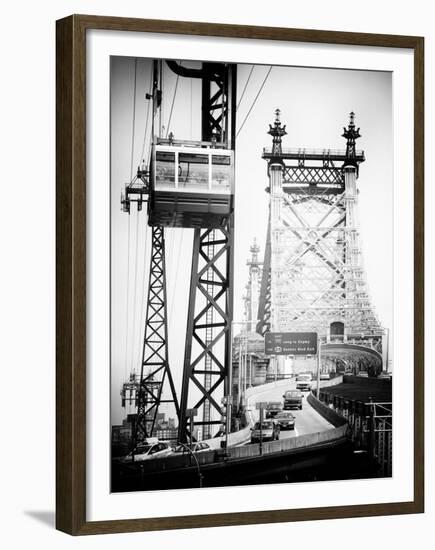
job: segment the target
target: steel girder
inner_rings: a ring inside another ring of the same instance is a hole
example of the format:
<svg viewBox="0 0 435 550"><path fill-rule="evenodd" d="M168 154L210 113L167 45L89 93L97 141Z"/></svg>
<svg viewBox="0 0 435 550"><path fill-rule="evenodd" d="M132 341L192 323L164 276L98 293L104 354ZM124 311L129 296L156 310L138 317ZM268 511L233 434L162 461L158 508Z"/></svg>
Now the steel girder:
<svg viewBox="0 0 435 550"><path fill-rule="evenodd" d="M363 271L360 261L361 253L356 224L349 224L349 218L354 217L355 199L350 200L344 191L340 194L328 194L328 201L321 200L322 195L306 195L307 200L301 200L301 195L281 194L280 220L274 220L271 252L274 256L274 268L271 275L274 288L274 307L279 331L317 331L325 337L331 321L342 320L350 334L361 333L381 335L382 329L371 306Z"/></svg>
<svg viewBox="0 0 435 550"><path fill-rule="evenodd" d="M283 180L283 184L304 184L315 185L319 184L332 185L336 185L339 190L343 191L344 184L343 175L341 168L330 166L332 167L308 166L291 166L285 165Z"/></svg>
<svg viewBox="0 0 435 550"><path fill-rule="evenodd" d="M158 411L161 403L173 403L177 416L179 416L179 407L174 384L168 360L168 341L165 250L164 228L158 226L152 228L152 244L144 337L144 341L140 379L137 397L137 416L133 431L133 448L141 441L153 435Z"/></svg>
<svg viewBox="0 0 435 550"><path fill-rule="evenodd" d="M216 63L204 62L201 69L195 69L182 66L175 61L167 60L166 62L169 68L178 75L183 77L196 78L201 79L202 83L202 141L211 141L215 139L219 142L223 142L228 140L228 130L231 123L230 119L229 100L229 80L234 81L235 85L235 76L236 66L222 63Z"/></svg>
<svg viewBox="0 0 435 550"><path fill-rule="evenodd" d="M191 437L190 428L196 425L203 427L203 436L209 436L214 425L221 424L222 407L218 396L223 393L226 397L230 392L231 338L232 307L233 251L233 213L223 221L220 229L195 229L184 363L180 408L179 436L180 442L185 442ZM235 150L235 133L237 69L236 64L210 63L203 63L200 76L202 80L201 132L203 141L225 143L228 148ZM188 421L188 410L202 408L202 420ZM230 424L227 418L227 429Z"/></svg>
<svg viewBox="0 0 435 550"><path fill-rule="evenodd" d="M222 405L220 397L229 393L229 369L231 358L230 338L232 315L232 301L233 242L232 217L224 227L219 229L195 230L193 248L191 284L190 290L183 378L180 406L179 440L185 442L195 435L190 432L190 425L205 427L206 432L210 431L214 425L221 425ZM189 422L188 409L202 409L206 411L201 420Z"/></svg>

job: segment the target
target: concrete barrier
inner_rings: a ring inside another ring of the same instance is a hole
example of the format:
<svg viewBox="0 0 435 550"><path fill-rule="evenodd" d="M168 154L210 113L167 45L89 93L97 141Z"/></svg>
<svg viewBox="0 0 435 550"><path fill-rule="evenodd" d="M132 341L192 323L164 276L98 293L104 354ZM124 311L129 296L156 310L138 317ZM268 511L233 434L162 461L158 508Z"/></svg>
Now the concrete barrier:
<svg viewBox="0 0 435 550"><path fill-rule="evenodd" d="M321 380L320 383L320 388L329 387L337 385L343 383L343 374L335 376L335 377L328 380Z"/></svg>
<svg viewBox="0 0 435 550"><path fill-rule="evenodd" d="M244 428L236 432L233 432L229 434L228 442L229 446L239 445L245 443L250 440L252 421L251 417L249 417L248 425ZM203 441L208 444L211 449L217 449L221 448L221 442L225 440L225 436L208 439Z"/></svg>
<svg viewBox="0 0 435 550"><path fill-rule="evenodd" d="M307 400L312 407L322 416L332 424L336 427L347 425L347 420L342 416L337 413L326 405L320 401L311 393L307 398Z"/></svg>
<svg viewBox="0 0 435 550"><path fill-rule="evenodd" d="M264 455L286 451L298 450L323 443L332 443L345 437L347 432L347 422L344 425L328 430L275 441L271 442L263 443L262 455ZM253 444L245 446L229 448L229 453L230 459L239 459L260 456L260 444Z"/></svg>
<svg viewBox="0 0 435 550"><path fill-rule="evenodd" d="M334 386L343 383L343 375L339 375L327 380L320 380L319 388L322 389L322 388ZM314 380L311 385L311 390L316 390L317 386L317 382L318 381Z"/></svg>

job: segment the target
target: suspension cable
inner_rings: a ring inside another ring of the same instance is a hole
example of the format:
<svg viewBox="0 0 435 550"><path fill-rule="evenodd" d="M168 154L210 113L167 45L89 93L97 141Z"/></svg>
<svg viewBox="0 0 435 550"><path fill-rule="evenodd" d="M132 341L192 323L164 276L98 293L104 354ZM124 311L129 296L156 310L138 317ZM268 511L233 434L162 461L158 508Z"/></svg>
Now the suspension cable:
<svg viewBox="0 0 435 550"><path fill-rule="evenodd" d="M129 214L128 219L128 226L127 249L127 273L126 296L126 309L125 332L125 356L124 379L127 380L127 376L128 354L128 346L129 324L129 291L130 269L130 223L131 219Z"/></svg>
<svg viewBox="0 0 435 550"><path fill-rule="evenodd" d="M131 154L131 167L130 182L133 178L133 162L134 156L135 134L135 130L136 108L136 99L137 69L137 58L135 58L134 74L133 97L133 110L132 131Z"/></svg>
<svg viewBox="0 0 435 550"><path fill-rule="evenodd" d="M242 100L246 91L247 87L252 75L255 65L252 65L251 69L244 87L238 103L236 108L236 112L237 112L240 106Z"/></svg>
<svg viewBox="0 0 435 550"><path fill-rule="evenodd" d="M136 240L135 253L134 281L133 290L133 320L132 335L132 339L133 347L135 341L136 333L137 299L137 289L138 267L138 252L139 230L139 210L137 210L136 213L135 239ZM131 357L131 372L134 367L134 355L132 352Z"/></svg>
<svg viewBox="0 0 435 550"><path fill-rule="evenodd" d="M169 265L169 272L173 272L173 262L174 254L173 254L175 242L175 236L176 232L172 229L168 236L169 243L167 249L166 246L165 244L165 250L168 249ZM168 269L166 269L167 274L168 273ZM165 263L166 265L166 260Z"/></svg>
<svg viewBox="0 0 435 550"><path fill-rule="evenodd" d="M190 140L192 140L192 116L193 110L192 112L193 98L193 79L190 79Z"/></svg>
<svg viewBox="0 0 435 550"><path fill-rule="evenodd" d="M169 315L168 320L169 318L169 327L171 327L171 322L173 318L173 310L174 306L177 287L177 281L178 279L176 275L174 283L172 287L172 295L170 300ZM173 271L174 274L178 274L179 266L181 255L183 243L184 234L184 230L182 229L178 232L181 233L177 256L176 267L175 271Z"/></svg>
<svg viewBox="0 0 435 550"><path fill-rule="evenodd" d="M177 74L174 91L173 98L171 106L170 113L166 130L166 139L168 136L169 130L171 122L173 111L175 101L176 97L179 79L179 75Z"/></svg>
<svg viewBox="0 0 435 550"><path fill-rule="evenodd" d="M151 99L148 100L146 119L144 134L140 162L144 159L144 155L146 142L148 126L150 109ZM152 67L151 65L150 76L149 94L151 97L153 82L153 74Z"/></svg>
<svg viewBox="0 0 435 550"><path fill-rule="evenodd" d="M146 265L148 245L148 240L149 234L148 225L144 223L145 231L143 254L142 277L141 285L140 316L139 343L142 343L145 336L144 319L146 305L144 301L145 297L145 290L146 274L147 270ZM141 345L137 346L138 352L137 364L142 367L142 362L141 354L143 350ZM143 331L143 339L142 336L142 329Z"/></svg>
<svg viewBox="0 0 435 550"><path fill-rule="evenodd" d="M254 107L257 100L269 76L272 69L271 65L263 81L257 94L254 99L252 104L239 129L236 134L236 137L238 137L248 118L251 112Z"/></svg>

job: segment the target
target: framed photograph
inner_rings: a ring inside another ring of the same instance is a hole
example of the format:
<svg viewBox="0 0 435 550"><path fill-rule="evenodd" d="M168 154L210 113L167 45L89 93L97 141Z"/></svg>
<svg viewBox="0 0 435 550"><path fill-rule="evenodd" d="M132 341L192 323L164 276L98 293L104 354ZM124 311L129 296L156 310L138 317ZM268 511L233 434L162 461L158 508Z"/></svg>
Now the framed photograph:
<svg viewBox="0 0 435 550"><path fill-rule="evenodd" d="M57 21L57 528L74 535L280 522L424 512L424 408L423 153L424 149L423 38L415 37L74 15Z"/></svg>

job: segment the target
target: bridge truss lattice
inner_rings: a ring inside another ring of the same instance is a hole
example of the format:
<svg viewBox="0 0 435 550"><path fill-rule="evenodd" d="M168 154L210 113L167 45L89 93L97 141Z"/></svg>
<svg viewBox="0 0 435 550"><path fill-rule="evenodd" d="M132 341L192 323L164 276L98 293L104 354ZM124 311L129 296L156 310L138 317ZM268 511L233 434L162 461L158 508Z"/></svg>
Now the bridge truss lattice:
<svg viewBox="0 0 435 550"><path fill-rule="evenodd" d="M269 131L273 138L273 147L263 151L263 157L268 163L270 203L269 233L266 244L262 285L260 299L258 332L317 332L324 341L339 340L369 347L382 354L383 329L372 306L363 267L357 215L358 192L357 183L360 163L364 161L364 152L355 150L355 140L361 135L355 127L353 114L343 135L347 140L346 150L283 149L281 145L282 136L287 134L277 111L275 123Z"/></svg>

